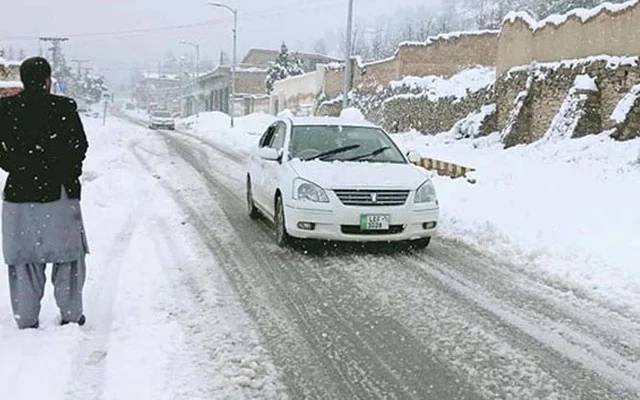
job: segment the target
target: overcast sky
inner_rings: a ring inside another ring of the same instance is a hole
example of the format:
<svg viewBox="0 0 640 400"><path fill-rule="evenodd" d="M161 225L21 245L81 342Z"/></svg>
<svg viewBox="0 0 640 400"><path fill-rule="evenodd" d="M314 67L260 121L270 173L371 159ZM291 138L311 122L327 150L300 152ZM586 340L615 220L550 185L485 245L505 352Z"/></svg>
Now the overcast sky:
<svg viewBox="0 0 640 400"><path fill-rule="evenodd" d="M203 56L217 59L220 50L231 52L231 15L223 10L207 6L205 0L25 0L3 1L0 9L0 47L22 47L31 54L38 54L38 40L31 38L46 35L75 35L63 46L68 59L89 58L97 69L114 76L113 70L121 70L120 77L128 70L153 66L169 51L179 54L189 50L178 44L181 39L201 43ZM239 44L239 58L251 47L277 48L284 39L293 50L309 45L329 31L334 32L345 26L348 0L226 0L228 4L240 9ZM357 19L367 19L391 14L398 8L418 5L437 6L441 0L355 0ZM89 35L140 29L199 24L209 21L213 24L182 29L131 34Z"/></svg>

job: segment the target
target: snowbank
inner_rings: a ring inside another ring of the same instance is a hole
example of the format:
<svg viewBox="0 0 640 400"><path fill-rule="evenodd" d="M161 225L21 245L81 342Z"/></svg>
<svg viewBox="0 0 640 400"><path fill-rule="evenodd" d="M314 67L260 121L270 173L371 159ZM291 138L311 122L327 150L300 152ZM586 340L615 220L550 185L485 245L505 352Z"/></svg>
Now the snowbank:
<svg viewBox="0 0 640 400"><path fill-rule="evenodd" d="M510 78L512 73L522 72L522 71L550 69L551 70L557 70L561 68L574 69L584 66L603 61L607 63L606 67L613 70L617 69L621 66L635 66L640 65L640 57L636 56L612 56L603 54L603 55L592 56L578 59L568 59L552 62L537 62L533 64L518 66L511 68L508 72L508 78Z"/></svg>
<svg viewBox="0 0 640 400"><path fill-rule="evenodd" d="M424 41L405 41L400 43L398 47L409 46L428 46L440 41L446 41L458 39L462 37L471 36L479 36L491 34L497 35L501 31L497 30L477 30L475 31L457 31L440 34L435 36L429 37Z"/></svg>
<svg viewBox="0 0 640 400"><path fill-rule="evenodd" d="M624 306L640 309L640 269L637 262L640 245L640 210L636 204L640 194L640 160L638 154L640 139L622 143L612 140L605 134L549 143L544 146L520 146L504 151L498 134L475 140L456 140L453 132L430 137L414 132L393 136L405 150L417 150L425 156L442 159L476 168L477 185L469 185L463 180L452 180L439 177L435 178L443 212L442 233L448 237L461 239L519 262L527 270L542 271L549 276L571 284L574 288L595 293Z"/></svg>
<svg viewBox="0 0 640 400"><path fill-rule="evenodd" d="M494 68L484 67L478 67L465 70L448 79L438 76L415 77L411 76L406 77L401 80L391 82L390 87L395 90L403 89L412 92L398 95L391 98L426 98L431 101L436 101L443 98L452 97L460 99L466 96L470 93L475 93L493 84L496 78L496 72Z"/></svg>
<svg viewBox="0 0 640 400"><path fill-rule="evenodd" d="M178 121L178 128L186 130L204 139L246 154L248 153L251 147L257 145L259 140L270 124L276 121L276 117L263 113L257 113L235 119L235 128L230 128L230 117L226 114L219 112L204 112Z"/></svg>
<svg viewBox="0 0 640 400"><path fill-rule="evenodd" d="M85 118L84 122L91 145L83 177L83 210L92 253L88 258L88 276L85 294L85 309L88 319L86 327L57 326L58 311L54 305L52 288L48 282L38 331L18 331L12 317L5 266L0 267L0 398L5 399L200 399L223 398L278 398L268 394L272 386L272 363L260 347L257 334L249 316L245 314L223 271L210 256L202 263L205 246L193 231L183 211L161 185L168 177L154 176L137 161L134 152L150 158L156 155L168 165L172 161L161 138L156 133L130 123L110 118L104 128L101 119ZM201 291L196 295L184 271L194 271L204 268L216 298L205 300L211 305L203 314ZM211 345L203 349L199 338ZM0 184L4 184L5 174L0 173ZM175 166L171 165L174 175L179 176ZM253 363L261 369L256 373Z"/></svg>
<svg viewBox="0 0 640 400"><path fill-rule="evenodd" d="M626 94L616 107L612 114L610 118L619 124L624 122L626 120L627 116L634 106L640 97L640 84L633 86L630 92Z"/></svg>

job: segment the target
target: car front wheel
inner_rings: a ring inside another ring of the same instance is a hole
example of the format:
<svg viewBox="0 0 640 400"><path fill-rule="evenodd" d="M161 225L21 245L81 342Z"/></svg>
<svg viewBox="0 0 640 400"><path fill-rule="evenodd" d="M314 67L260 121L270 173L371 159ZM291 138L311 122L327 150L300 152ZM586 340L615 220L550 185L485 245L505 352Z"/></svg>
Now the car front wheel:
<svg viewBox="0 0 640 400"><path fill-rule="evenodd" d="M259 212L256 206L253 198L252 187L250 178L248 178L247 181L247 190L246 188L247 200L248 214L251 219L255 220L259 218Z"/></svg>
<svg viewBox="0 0 640 400"><path fill-rule="evenodd" d="M286 230L286 223L285 216L284 207L282 203L281 197L278 196L276 200L275 215L275 223L276 243L281 247L286 247L290 243L291 239Z"/></svg>
<svg viewBox="0 0 640 400"><path fill-rule="evenodd" d="M410 242L411 247L417 250L420 250L425 249L429 246L431 241L431 237L427 237L429 238L424 238L416 240Z"/></svg>

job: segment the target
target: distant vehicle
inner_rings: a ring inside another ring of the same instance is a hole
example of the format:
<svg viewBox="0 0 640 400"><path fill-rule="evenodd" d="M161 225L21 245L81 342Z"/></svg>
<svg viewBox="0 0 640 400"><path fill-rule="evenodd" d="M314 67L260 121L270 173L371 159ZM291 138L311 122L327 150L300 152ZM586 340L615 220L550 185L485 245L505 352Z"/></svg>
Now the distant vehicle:
<svg viewBox="0 0 640 400"><path fill-rule="evenodd" d="M151 113L150 118L150 129L164 129L175 130L175 120L171 112L163 110L156 110Z"/></svg>
<svg viewBox="0 0 640 400"><path fill-rule="evenodd" d="M135 110L135 108L136 108L134 103L128 102L125 105L125 109L131 111L131 110Z"/></svg>
<svg viewBox="0 0 640 400"><path fill-rule="evenodd" d="M305 119L282 119L270 126L264 134L249 160L246 191L249 216L255 220L261 213L274 223L277 243L282 246L287 244L291 238L365 242L411 241L415 247L427 247L438 226L439 206L434 186L426 170L412 164L420 159L416 153L403 154L383 129L367 123L356 124L333 118L309 118Z"/></svg>

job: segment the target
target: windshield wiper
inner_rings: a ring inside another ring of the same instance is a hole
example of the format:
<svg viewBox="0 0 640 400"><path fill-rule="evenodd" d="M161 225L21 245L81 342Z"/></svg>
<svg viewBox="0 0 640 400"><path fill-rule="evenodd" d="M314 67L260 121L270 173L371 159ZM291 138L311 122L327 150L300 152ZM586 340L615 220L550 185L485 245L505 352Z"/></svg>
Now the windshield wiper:
<svg viewBox="0 0 640 400"><path fill-rule="evenodd" d="M387 146L385 146L367 154L361 155L350 159L347 161L358 161L360 160L374 157L383 153L386 151L391 149L391 147Z"/></svg>
<svg viewBox="0 0 640 400"><path fill-rule="evenodd" d="M355 144L357 145L354 145L346 146L329 151L325 152L309 158L304 159L303 161L310 161L318 159L324 160L326 158L339 154L353 150L357 149L358 148L362 146Z"/></svg>

